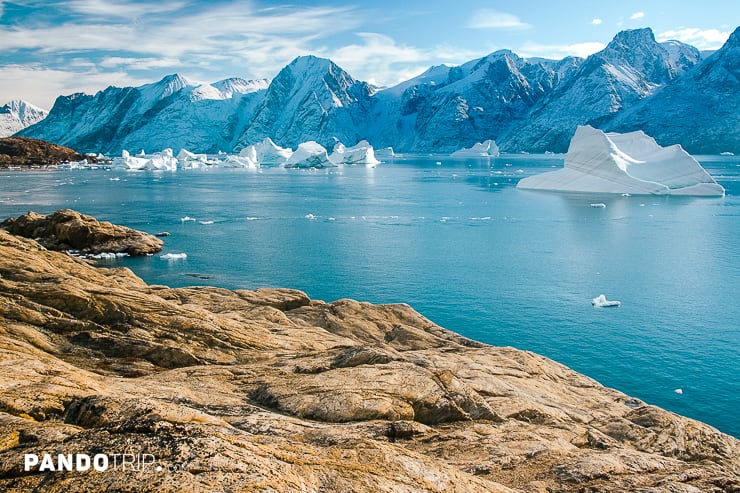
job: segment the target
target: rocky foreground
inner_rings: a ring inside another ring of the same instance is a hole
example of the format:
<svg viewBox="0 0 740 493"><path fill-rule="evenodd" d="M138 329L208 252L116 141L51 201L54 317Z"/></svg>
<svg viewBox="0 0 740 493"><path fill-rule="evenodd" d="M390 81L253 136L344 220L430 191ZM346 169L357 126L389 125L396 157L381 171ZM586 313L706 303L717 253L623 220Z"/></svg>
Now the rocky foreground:
<svg viewBox="0 0 740 493"><path fill-rule="evenodd" d="M361 491L556 492L563 491L740 492L740 442L706 425L645 404L534 353L476 343L435 325L405 305L374 305L348 300L325 303L288 289L228 290L209 287L171 288L146 284L125 268L97 268L64 253L48 251L37 242L0 231L0 491L91 492ZM148 454L154 461L145 467L62 472L40 471L40 465L25 469L26 454L93 454Z"/></svg>

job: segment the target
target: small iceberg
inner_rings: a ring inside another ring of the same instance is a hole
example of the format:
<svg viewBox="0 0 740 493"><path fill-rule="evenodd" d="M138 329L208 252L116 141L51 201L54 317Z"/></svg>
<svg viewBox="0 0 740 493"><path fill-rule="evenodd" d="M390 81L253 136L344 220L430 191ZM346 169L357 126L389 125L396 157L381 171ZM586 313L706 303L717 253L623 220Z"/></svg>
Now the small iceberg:
<svg viewBox="0 0 740 493"><path fill-rule="evenodd" d="M568 192L620 194L704 196L723 196L725 191L696 160L679 145L662 147L651 137L640 131L625 133L607 133L589 126L579 126L572 139L562 169L524 178L518 182L517 188L526 189Z"/></svg>
<svg viewBox="0 0 740 493"><path fill-rule="evenodd" d="M675 393L681 395L683 394L683 390L680 388L678 388L674 390Z"/></svg>
<svg viewBox="0 0 740 493"><path fill-rule="evenodd" d="M498 157L500 154L499 148L495 141L490 139L481 143L477 143L472 146L473 147L460 149L451 154L452 157Z"/></svg>
<svg viewBox="0 0 740 493"><path fill-rule="evenodd" d="M284 168L316 168L337 167L329 158L326 149L315 141L309 141L299 144L297 149L284 164Z"/></svg>
<svg viewBox="0 0 740 493"><path fill-rule="evenodd" d="M196 219L187 215L180 218L181 222L192 222L196 221Z"/></svg>
<svg viewBox="0 0 740 493"><path fill-rule="evenodd" d="M160 259L167 260L180 260L188 258L186 253L168 253L166 254L162 255L161 254Z"/></svg>
<svg viewBox="0 0 740 493"><path fill-rule="evenodd" d="M589 205L593 208L605 208L607 207L605 203L592 203Z"/></svg>
<svg viewBox="0 0 740 493"><path fill-rule="evenodd" d="M339 141L335 146L332 153L329 157L334 164L341 165L364 165L368 167L372 167L380 163L376 158L373 147L365 140L360 140L355 146L347 147Z"/></svg>
<svg viewBox="0 0 740 493"><path fill-rule="evenodd" d="M608 300L604 294L600 294L600 295L592 299L592 305L596 307L617 307L621 306L621 302L613 300Z"/></svg>

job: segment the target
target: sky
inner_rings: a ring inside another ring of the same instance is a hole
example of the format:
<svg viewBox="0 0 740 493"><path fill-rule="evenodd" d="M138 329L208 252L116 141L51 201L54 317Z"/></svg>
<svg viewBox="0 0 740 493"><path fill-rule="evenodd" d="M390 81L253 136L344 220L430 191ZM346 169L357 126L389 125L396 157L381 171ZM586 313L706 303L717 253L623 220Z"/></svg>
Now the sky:
<svg viewBox="0 0 740 493"><path fill-rule="evenodd" d="M706 50L718 49L740 22L740 3L736 0L707 1L663 0L624 0L604 2L573 0L566 2L523 0L512 1L480 0L375 0L371 2L355 2L301 0L295 3L253 0L160 0L156 2L135 0L100 0L0 1L0 104L19 98L49 110L57 96L81 92L92 94L109 86L136 86L160 80L165 74L180 73L197 82L215 82L229 77L272 78L296 56L311 54L331 59L354 77L381 86L392 86L438 64L457 65L505 48L525 57L562 58L569 55L586 56L602 49L620 30L651 27L658 41L676 39Z"/></svg>

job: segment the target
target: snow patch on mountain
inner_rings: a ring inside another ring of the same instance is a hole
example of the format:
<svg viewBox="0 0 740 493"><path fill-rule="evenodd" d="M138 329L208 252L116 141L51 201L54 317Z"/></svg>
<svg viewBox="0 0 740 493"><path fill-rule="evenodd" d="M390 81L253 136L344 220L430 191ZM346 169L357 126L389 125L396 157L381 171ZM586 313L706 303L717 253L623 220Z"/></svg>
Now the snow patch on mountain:
<svg viewBox="0 0 740 493"><path fill-rule="evenodd" d="M48 115L47 111L22 100L13 100L0 107L0 137L8 137L42 120Z"/></svg>

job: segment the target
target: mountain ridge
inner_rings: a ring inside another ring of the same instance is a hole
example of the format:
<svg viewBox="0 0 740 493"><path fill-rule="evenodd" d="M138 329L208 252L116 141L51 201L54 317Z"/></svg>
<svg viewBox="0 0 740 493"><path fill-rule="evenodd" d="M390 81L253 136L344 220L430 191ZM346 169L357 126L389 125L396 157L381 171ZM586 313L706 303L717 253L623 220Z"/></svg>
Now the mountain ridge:
<svg viewBox="0 0 740 493"><path fill-rule="evenodd" d="M271 80L246 81L235 77L211 84L196 84L180 74L171 74L160 81L134 88L108 88L93 95L60 96L46 119L20 131L19 135L40 138L90 152L120 153L124 149L184 148L197 152L236 151L269 137L283 147L296 147L300 142L315 140L330 149L338 140L349 146L366 139L375 147L392 147L399 152L449 152L494 138L504 152L564 152L577 126L587 124L598 128L625 131L643 129L653 134L661 145L681 144L691 152L740 152L740 142L732 136L723 137L723 128L735 128L732 110L740 104L740 84L731 64L739 56L727 44L737 43L738 29L724 47L705 58L696 48L677 41L657 42L651 29L645 28L619 32L603 50L584 59L570 56L560 60L520 57L510 50L501 50L456 66L439 65L393 87L379 89L352 76L330 60L309 55L295 58ZM728 105L711 105L719 118L691 102L694 90L701 92L707 102L730 98ZM702 128L692 128L696 111L705 115ZM688 108L678 113L675 106Z"/></svg>

